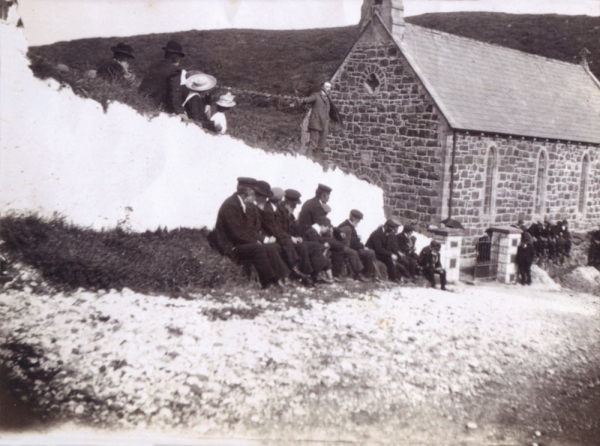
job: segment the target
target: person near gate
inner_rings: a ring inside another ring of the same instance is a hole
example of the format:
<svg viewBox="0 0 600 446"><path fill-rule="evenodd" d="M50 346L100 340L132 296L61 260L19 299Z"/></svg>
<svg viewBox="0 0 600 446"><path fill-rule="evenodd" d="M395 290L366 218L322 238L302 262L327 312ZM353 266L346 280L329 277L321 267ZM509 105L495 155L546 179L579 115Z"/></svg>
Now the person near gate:
<svg viewBox="0 0 600 446"><path fill-rule="evenodd" d="M441 265L441 254L440 256L441 245L438 241L432 240L429 245L422 249L419 256L423 274L430 283L432 288L436 288L436 282L435 275L439 275L440 279L440 285L442 290L446 290L446 272Z"/></svg>

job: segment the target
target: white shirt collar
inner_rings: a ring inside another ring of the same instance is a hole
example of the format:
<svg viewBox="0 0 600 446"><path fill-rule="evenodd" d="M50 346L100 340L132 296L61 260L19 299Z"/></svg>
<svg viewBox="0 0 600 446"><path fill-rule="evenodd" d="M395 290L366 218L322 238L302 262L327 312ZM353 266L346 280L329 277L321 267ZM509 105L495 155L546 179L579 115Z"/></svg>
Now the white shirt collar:
<svg viewBox="0 0 600 446"><path fill-rule="evenodd" d="M237 197L240 202L241 205L243 209L243 212L246 213L246 206L243 200L240 196L239 194L236 194Z"/></svg>

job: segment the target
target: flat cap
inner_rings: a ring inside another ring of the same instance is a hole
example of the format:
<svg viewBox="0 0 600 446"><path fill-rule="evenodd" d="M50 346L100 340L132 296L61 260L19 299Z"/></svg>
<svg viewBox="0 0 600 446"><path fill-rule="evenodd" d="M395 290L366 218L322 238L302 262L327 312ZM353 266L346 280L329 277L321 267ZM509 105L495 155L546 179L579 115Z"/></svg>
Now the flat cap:
<svg viewBox="0 0 600 446"><path fill-rule="evenodd" d="M301 193L296 190L292 189L289 189L285 190L285 199L297 203L295 204L299 204L301 203L300 196L301 198Z"/></svg>
<svg viewBox="0 0 600 446"><path fill-rule="evenodd" d="M351 209L350 215L354 217L359 219L363 219L364 216L363 213L358 210L354 209L352 211Z"/></svg>
<svg viewBox="0 0 600 446"><path fill-rule="evenodd" d="M387 219L385 223L385 225L391 228L397 228L401 225L398 222L392 219Z"/></svg>
<svg viewBox="0 0 600 446"><path fill-rule="evenodd" d="M248 177L238 177L237 180L239 185L247 186L252 187L256 185L257 181L256 179Z"/></svg>
<svg viewBox="0 0 600 446"><path fill-rule="evenodd" d="M332 192L332 189L329 187L325 185L319 183L318 186L317 190L320 191L329 193Z"/></svg>
<svg viewBox="0 0 600 446"><path fill-rule="evenodd" d="M441 244L437 241L436 240L432 240L430 244L431 247L439 250L441 248Z"/></svg>
<svg viewBox="0 0 600 446"><path fill-rule="evenodd" d="M283 189L278 187L272 187L271 190L273 194L273 197L271 197L275 200L281 200L284 196L285 194Z"/></svg>
<svg viewBox="0 0 600 446"><path fill-rule="evenodd" d="M331 222L329 218L325 217L320 217L318 218L317 218L315 223L319 225L320 226L331 226Z"/></svg>
<svg viewBox="0 0 600 446"><path fill-rule="evenodd" d="M415 230L414 226L408 224L404 226L403 231L406 232L414 232Z"/></svg>

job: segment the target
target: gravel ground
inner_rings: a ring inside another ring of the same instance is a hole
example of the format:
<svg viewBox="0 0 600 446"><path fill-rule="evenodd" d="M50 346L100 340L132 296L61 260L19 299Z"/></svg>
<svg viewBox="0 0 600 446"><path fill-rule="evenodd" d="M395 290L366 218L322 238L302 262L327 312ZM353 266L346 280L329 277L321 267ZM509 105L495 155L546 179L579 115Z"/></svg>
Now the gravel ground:
<svg viewBox="0 0 600 446"><path fill-rule="evenodd" d="M321 440L405 444L479 444L597 445L600 437L600 351L599 296L547 290L547 286L520 287L495 283L454 287L453 292L414 287L367 286L350 283L312 289L298 288L279 293L245 290L192 296L190 300L136 294L130 291L102 293L35 294L35 290L7 291L0 297L0 343L16 407L26 407L35 417L69 428L132 429L206 438L241 438Z"/></svg>

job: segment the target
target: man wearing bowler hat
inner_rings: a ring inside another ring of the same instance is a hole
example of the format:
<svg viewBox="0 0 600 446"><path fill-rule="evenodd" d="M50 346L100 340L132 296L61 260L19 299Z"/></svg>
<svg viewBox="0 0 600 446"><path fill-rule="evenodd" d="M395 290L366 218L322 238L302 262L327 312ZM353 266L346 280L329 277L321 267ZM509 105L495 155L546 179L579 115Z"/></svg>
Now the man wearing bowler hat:
<svg viewBox="0 0 600 446"><path fill-rule="evenodd" d="M111 48L113 55L113 59L103 61L97 69L97 75L107 81L115 83L125 83L131 85L135 80L135 74L129 70L130 63L134 58L132 47L124 43L120 42L118 44Z"/></svg>
<svg viewBox="0 0 600 446"><path fill-rule="evenodd" d="M346 247L345 252L349 255L353 254L349 251L355 251L360 259L364 267L361 271L354 270L354 277L360 280L375 280L375 267L374 263L376 257L374 251L367 248L362 244L356 230L356 227L363 218L363 213L355 209L350 212L349 218L340 224L337 228L344 236Z"/></svg>
<svg viewBox="0 0 600 446"><path fill-rule="evenodd" d="M184 110L183 103L185 99L182 87L180 63L185 54L180 43L171 39L162 49L164 50L164 58L150 66L147 74L143 79L138 90L139 94L145 94L155 102L156 106L161 108L168 113L174 113L187 118Z"/></svg>
<svg viewBox="0 0 600 446"><path fill-rule="evenodd" d="M318 218L325 217L327 213L324 208L329 200L332 189L324 184L318 184L314 197L305 202L302 207L298 217L298 233L302 235L313 225L315 224Z"/></svg>
<svg viewBox="0 0 600 446"><path fill-rule="evenodd" d="M269 258L271 254L267 250L266 246L259 242L252 220L255 214L251 207L255 197L254 188L257 182L254 178L239 177L236 192L225 200L219 209L215 226L210 236L210 242L220 253L229 257L238 262L249 262L256 268L261 284L265 289L272 284L280 285L282 277L278 277Z"/></svg>

